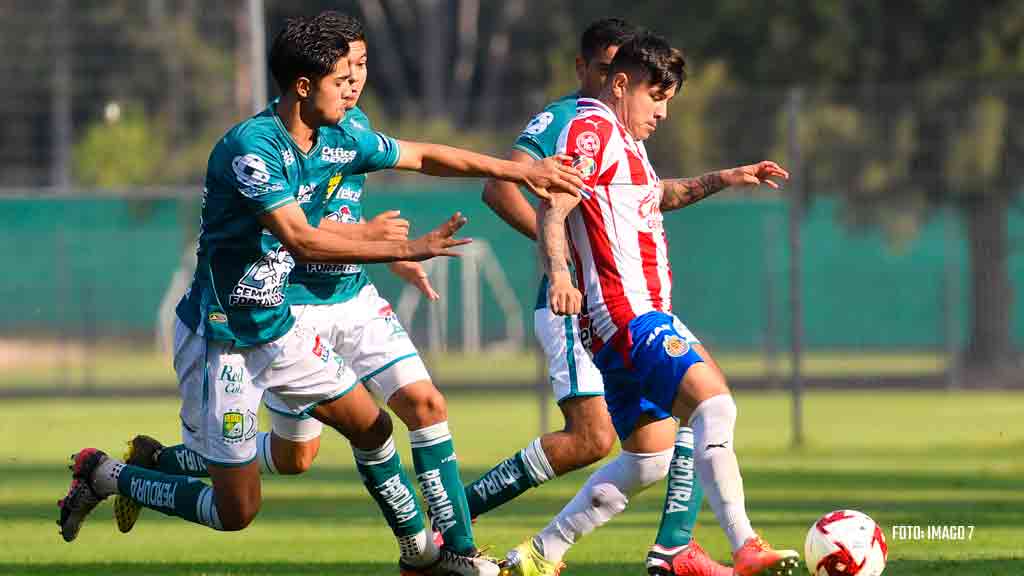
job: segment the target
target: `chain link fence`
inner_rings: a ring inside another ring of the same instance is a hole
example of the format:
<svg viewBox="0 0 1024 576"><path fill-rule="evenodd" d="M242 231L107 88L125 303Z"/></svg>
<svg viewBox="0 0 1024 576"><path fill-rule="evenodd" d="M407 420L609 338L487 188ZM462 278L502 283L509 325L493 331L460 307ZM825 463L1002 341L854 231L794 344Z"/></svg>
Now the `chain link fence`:
<svg viewBox="0 0 1024 576"><path fill-rule="evenodd" d="M771 158L794 172L785 190L735 190L665 217L673 261L675 312L707 343L736 384L783 387L797 374L807 386L976 385L1019 386L1024 380L1015 366L1024 338L1024 257L1020 250L1024 219L1019 202L1022 137L1012 129L1024 112L1024 83L866 86L835 88L765 86L754 92L735 89L711 66L692 78L647 146L663 179ZM0 96L0 239L10 269L0 282L0 390L173 389L173 374L159 345L161 331L185 282L198 219L198 194L209 148L225 129L251 112L260 89L252 54L261 51L250 2L11 0L0 6L0 72L15 79ZM530 346L537 268L532 245L503 225L478 202L479 184L453 186L374 175L368 180L367 213L400 207L421 231L455 207L471 215L469 235L487 242L462 262L438 263L430 274L444 289L444 304L427 306L380 269L372 275L430 356L439 382L477 386L491 382L527 387L537 382L537 361ZM500 154L529 119L502 114L489 126L472 128L475 147ZM978 363L1005 366L991 380L974 381L967 370ZM409 125L384 116L374 122L389 128ZM500 97L524 105L512 86Z"/></svg>

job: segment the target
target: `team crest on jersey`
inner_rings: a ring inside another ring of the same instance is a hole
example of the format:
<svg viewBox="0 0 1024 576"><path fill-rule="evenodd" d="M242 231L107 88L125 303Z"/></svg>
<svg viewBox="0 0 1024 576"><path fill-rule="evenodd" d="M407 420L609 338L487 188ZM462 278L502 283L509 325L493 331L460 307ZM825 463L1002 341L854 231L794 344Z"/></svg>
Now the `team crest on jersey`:
<svg viewBox="0 0 1024 576"><path fill-rule="evenodd" d="M600 147L600 139L597 133L591 131L587 131L578 135L575 142L575 146L578 152L587 156L595 157Z"/></svg>
<svg viewBox="0 0 1024 576"><path fill-rule="evenodd" d="M222 418L222 436L225 442L229 444L233 444L241 442L244 438L245 430L245 418L242 412L233 410L224 412Z"/></svg>
<svg viewBox="0 0 1024 576"><path fill-rule="evenodd" d="M213 312L208 315L209 321L215 323L227 323L227 316L220 312Z"/></svg>
<svg viewBox="0 0 1024 576"><path fill-rule="evenodd" d="M674 335L667 335L663 341L663 346L667 355L674 357L679 357L684 355L690 350L690 344L678 336Z"/></svg>
<svg viewBox="0 0 1024 576"><path fill-rule="evenodd" d="M537 135L545 131L554 119L553 113L549 112L542 112L533 118L528 124L523 131L524 134L529 135Z"/></svg>
<svg viewBox="0 0 1024 576"><path fill-rule="evenodd" d="M595 173L597 168L595 160L588 156L576 156L573 161L571 166L579 172L584 180L591 178Z"/></svg>
<svg viewBox="0 0 1024 576"><path fill-rule="evenodd" d="M332 197L337 187L343 180L343 175L339 172L331 177L328 182L327 193L326 193L328 200Z"/></svg>
<svg viewBox="0 0 1024 576"><path fill-rule="evenodd" d="M283 163L286 167L290 166L295 163L295 158L294 154L291 150L287 149L281 150Z"/></svg>

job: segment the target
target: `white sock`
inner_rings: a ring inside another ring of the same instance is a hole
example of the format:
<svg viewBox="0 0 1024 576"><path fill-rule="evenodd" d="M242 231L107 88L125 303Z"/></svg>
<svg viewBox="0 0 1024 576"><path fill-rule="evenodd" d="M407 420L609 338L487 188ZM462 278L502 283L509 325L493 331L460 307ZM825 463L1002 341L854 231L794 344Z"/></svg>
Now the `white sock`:
<svg viewBox="0 0 1024 576"><path fill-rule="evenodd" d="M538 437L519 452L525 465L527 473L532 481L533 486L538 486L549 480L553 479L556 475L542 447L541 439Z"/></svg>
<svg viewBox="0 0 1024 576"><path fill-rule="evenodd" d="M91 486L101 497L106 497L117 493L117 486L119 475L125 464L119 460L108 456L102 463L97 466L93 473Z"/></svg>
<svg viewBox="0 0 1024 576"><path fill-rule="evenodd" d="M406 564L417 567L427 566L435 561L439 554L439 550L436 546L432 537L428 537L426 530L422 530L414 535L403 536L398 538L401 560Z"/></svg>
<svg viewBox="0 0 1024 576"><path fill-rule="evenodd" d="M667 475L673 449L661 452L646 454L624 451L616 458L593 473L577 494L534 539L534 543L546 559L553 562L559 562L574 543L624 510L630 497L663 478Z"/></svg>
<svg viewBox="0 0 1024 576"><path fill-rule="evenodd" d="M731 543L734 552L740 548L747 539L755 535L745 510L743 484L733 444L733 439L737 410L731 395L723 394L708 399L700 403L694 411L688 424L694 431L694 459L696 468L708 502Z"/></svg>
<svg viewBox="0 0 1024 576"><path fill-rule="evenodd" d="M274 475L279 473L273 460L272 451L271 433L265 432L258 432L256 436L257 452L256 458L259 464L261 474L266 475Z"/></svg>
<svg viewBox="0 0 1024 576"><path fill-rule="evenodd" d="M216 530L223 530L223 526L216 506L213 489L208 486L201 491L200 496L197 502L197 522Z"/></svg>

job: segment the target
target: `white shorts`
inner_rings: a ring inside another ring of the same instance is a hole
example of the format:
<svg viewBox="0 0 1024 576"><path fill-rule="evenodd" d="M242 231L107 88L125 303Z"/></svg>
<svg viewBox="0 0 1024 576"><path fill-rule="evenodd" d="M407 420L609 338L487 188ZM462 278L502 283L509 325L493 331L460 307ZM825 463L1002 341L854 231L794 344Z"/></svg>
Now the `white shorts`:
<svg viewBox="0 0 1024 576"><path fill-rule="evenodd" d="M555 399L559 402L575 397L604 395L604 383L601 375L583 344L579 329L578 316L560 316L553 314L548 306L534 310L534 333L547 357L549 377Z"/></svg>
<svg viewBox="0 0 1024 576"><path fill-rule="evenodd" d="M291 308L293 315L307 325L315 327L321 336L355 373L377 399L386 404L392 395L402 387L421 380L429 380L429 374L414 345L388 302L380 296L373 285L366 285L355 298L341 303L316 305L295 305ZM278 402L273 394L268 394L264 401L272 415L272 429L277 436L297 442L306 441L319 436L323 425L313 418L278 409Z"/></svg>
<svg viewBox="0 0 1024 576"><path fill-rule="evenodd" d="M226 342L208 341L177 320L175 331L174 362L182 403L180 414L184 444L214 464L233 466L248 464L256 455L257 412L264 395L274 395L278 411L300 418L318 405L339 398L351 390L358 381L355 373L308 324L298 320L289 332L277 340L260 346L237 348Z"/></svg>

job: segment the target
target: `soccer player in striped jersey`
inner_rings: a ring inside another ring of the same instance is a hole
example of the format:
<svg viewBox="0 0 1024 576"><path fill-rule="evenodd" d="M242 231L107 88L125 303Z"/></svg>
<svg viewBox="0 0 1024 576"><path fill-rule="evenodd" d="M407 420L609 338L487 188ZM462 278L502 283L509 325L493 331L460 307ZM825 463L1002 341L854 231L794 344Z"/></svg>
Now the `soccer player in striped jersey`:
<svg viewBox="0 0 1024 576"><path fill-rule="evenodd" d="M589 330L581 331L579 317L554 315L548 301L548 281L545 275L538 290L533 329L547 359L550 384L565 421L564 429L543 435L466 486L471 514L476 517L504 504L533 487L603 459L613 448L615 434L604 398L604 382L587 349ZM678 430L675 445L655 454L639 455L625 451L609 466L643 469L647 478L639 484L644 487L668 474L669 479L660 526L646 560L650 574L685 574L693 576L722 576L731 572L710 558L691 535L702 503L702 491L694 476L692 454L692 431L684 426ZM555 100L529 122L514 144L509 159L524 162L554 155L561 132L575 116L579 97L594 98L601 94L611 62L620 46L638 30L620 18L606 18L591 23L581 36L576 65L579 90ZM514 184L491 179L484 188L483 199L502 219L529 238L537 240L537 221L534 209ZM529 541L516 552L541 573L556 569L564 552L565 540L550 539L543 555ZM624 484L619 491L631 491Z"/></svg>
<svg viewBox="0 0 1024 576"><path fill-rule="evenodd" d="M578 314L586 301L582 323L593 331L589 349L604 378L608 408L625 453L651 454L670 448L676 433L673 415L693 428L695 469L709 502L733 548L734 573L741 576L778 576L791 573L799 560L796 551L772 549L752 528L745 509L743 485L732 441L737 411L724 377L703 346L671 310L672 279L662 213L732 185L778 185L769 178L788 178L788 174L774 162L767 161L690 179L661 181L651 166L643 143L667 115L667 105L685 81L684 55L655 34L644 33L633 38L618 50L599 98L579 98L576 116L560 134L559 149L567 154L593 191L577 203L560 197L541 205L538 216L544 265L550 279L549 300L555 314ZM629 493L621 490L621 477L643 478L635 464L605 467L591 476L583 490L537 538L545 552L548 544L587 533L624 508ZM574 287L566 261L570 252L576 265ZM566 226L570 242L567 251Z"/></svg>

